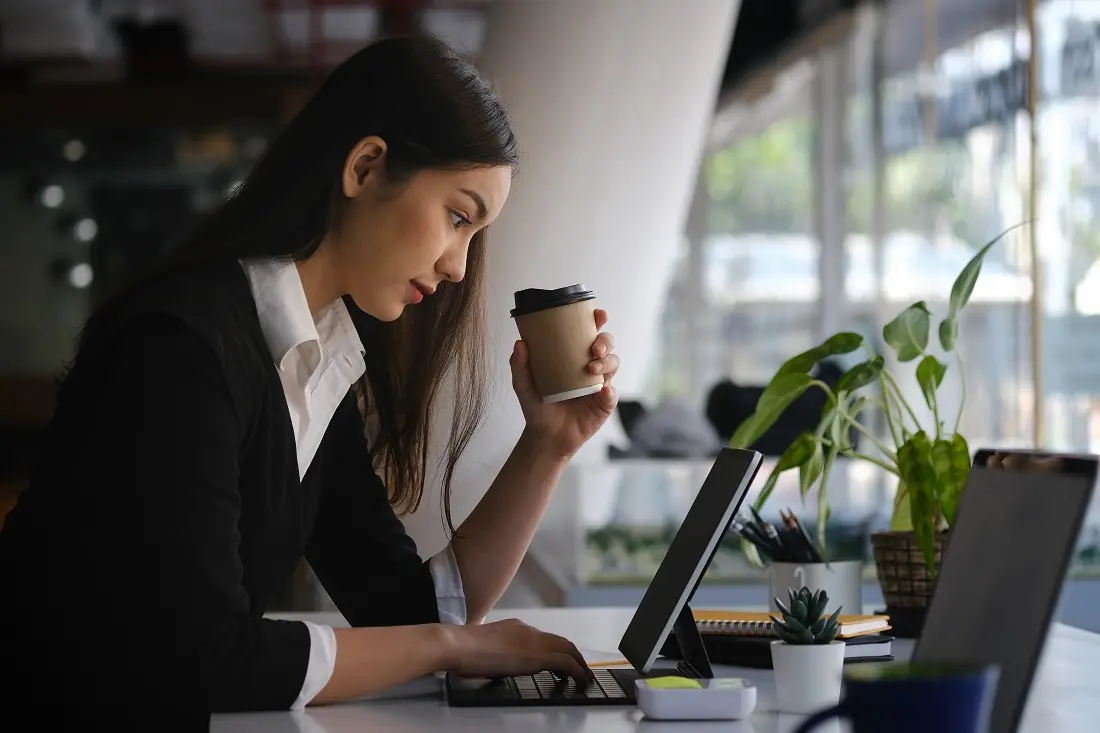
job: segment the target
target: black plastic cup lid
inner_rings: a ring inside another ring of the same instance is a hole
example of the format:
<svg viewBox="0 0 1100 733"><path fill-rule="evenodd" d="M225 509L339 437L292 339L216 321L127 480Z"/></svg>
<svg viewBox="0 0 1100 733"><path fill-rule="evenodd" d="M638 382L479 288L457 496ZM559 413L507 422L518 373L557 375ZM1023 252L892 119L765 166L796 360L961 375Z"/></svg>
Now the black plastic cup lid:
<svg viewBox="0 0 1100 733"><path fill-rule="evenodd" d="M537 289L533 288L514 292L515 308L511 310L511 316L514 318L540 311L563 306L596 298L594 293L584 288L581 283L553 290Z"/></svg>

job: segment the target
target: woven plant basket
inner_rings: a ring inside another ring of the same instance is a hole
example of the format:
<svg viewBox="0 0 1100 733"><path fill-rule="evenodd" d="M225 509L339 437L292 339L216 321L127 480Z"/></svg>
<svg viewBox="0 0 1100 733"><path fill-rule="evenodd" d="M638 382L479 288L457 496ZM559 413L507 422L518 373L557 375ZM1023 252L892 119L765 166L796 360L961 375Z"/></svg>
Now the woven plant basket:
<svg viewBox="0 0 1100 733"><path fill-rule="evenodd" d="M871 538L879 583L895 634L904 637L914 637L918 635L923 624L924 616L935 589L935 579L929 573L915 533L891 531L872 534ZM934 565L938 574L947 537L945 533L938 533L935 538Z"/></svg>

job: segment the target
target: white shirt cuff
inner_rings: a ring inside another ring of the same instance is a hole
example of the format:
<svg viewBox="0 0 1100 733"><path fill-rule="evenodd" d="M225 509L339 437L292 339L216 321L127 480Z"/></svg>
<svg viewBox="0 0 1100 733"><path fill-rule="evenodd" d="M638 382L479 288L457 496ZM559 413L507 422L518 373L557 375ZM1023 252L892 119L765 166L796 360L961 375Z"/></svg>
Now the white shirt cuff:
<svg viewBox="0 0 1100 733"><path fill-rule="evenodd" d="M467 621L467 608L459 566L451 545L449 544L429 561L429 569L433 579L440 622L453 625L465 625Z"/></svg>
<svg viewBox="0 0 1100 733"><path fill-rule="evenodd" d="M467 611L460 570L450 544L429 561L429 570L433 579L440 622L453 625L466 625ZM301 710L327 685L334 671L336 655L336 640L334 630L329 626L303 621L309 631L310 647L308 666L302 688L291 709Z"/></svg>
<svg viewBox="0 0 1100 733"><path fill-rule="evenodd" d="M334 671L336 655L336 638L333 629L329 626L306 621L302 621L307 627L310 639L310 649L307 670L301 691L291 707L292 710L301 710L327 685Z"/></svg>

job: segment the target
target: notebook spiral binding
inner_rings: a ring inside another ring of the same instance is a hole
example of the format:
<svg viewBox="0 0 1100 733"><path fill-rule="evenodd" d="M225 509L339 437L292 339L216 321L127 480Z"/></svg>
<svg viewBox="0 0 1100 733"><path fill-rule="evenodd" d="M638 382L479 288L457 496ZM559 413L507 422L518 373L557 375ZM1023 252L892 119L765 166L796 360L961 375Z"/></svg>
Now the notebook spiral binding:
<svg viewBox="0 0 1100 733"><path fill-rule="evenodd" d="M748 620L698 620L697 626L701 634L717 634L751 636L774 636L772 621Z"/></svg>

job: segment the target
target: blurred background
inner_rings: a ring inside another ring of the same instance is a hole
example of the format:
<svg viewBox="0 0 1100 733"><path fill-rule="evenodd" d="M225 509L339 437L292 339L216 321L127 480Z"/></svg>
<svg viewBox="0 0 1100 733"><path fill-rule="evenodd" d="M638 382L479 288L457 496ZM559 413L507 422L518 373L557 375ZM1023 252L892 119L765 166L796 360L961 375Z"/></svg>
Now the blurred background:
<svg viewBox="0 0 1100 733"><path fill-rule="evenodd" d="M1061 450L1100 451L1100 0L255 0L0 0L0 522L25 482L52 411L54 378L71 353L74 337L97 300L162 253L229 193L333 65L372 39L391 33L434 33L476 58L510 109L525 156L524 168L492 237L489 310L495 360L493 410L464 462L454 506L457 521L472 507L507 454L523 419L507 390L506 356L516 335L507 313L513 290L583 282L601 298L623 359L620 415L573 463L504 605L620 605L636 603L718 449L782 361L839 330L856 330L881 349L881 325L916 299L942 314L956 274L984 242L1025 221L991 251L960 329L968 386L962 430L972 446L1037 445ZM873 465L840 465L831 486L830 542L867 563L867 599L877 594L867 537L888 523L894 487ZM1081 535L1060 615L1078 626L1097 629L1100 600L1100 508L1097 501ZM730 540L707 577L702 604L763 604L765 579ZM406 522L427 556L443 545L437 494ZM328 601L304 566L279 604L296 611L327 607ZM789 505L809 520L817 514L811 495L804 509L792 476L781 481L767 515ZM802 425L790 424L763 447L773 460ZM944 400L958 402L960 391L949 371Z"/></svg>

